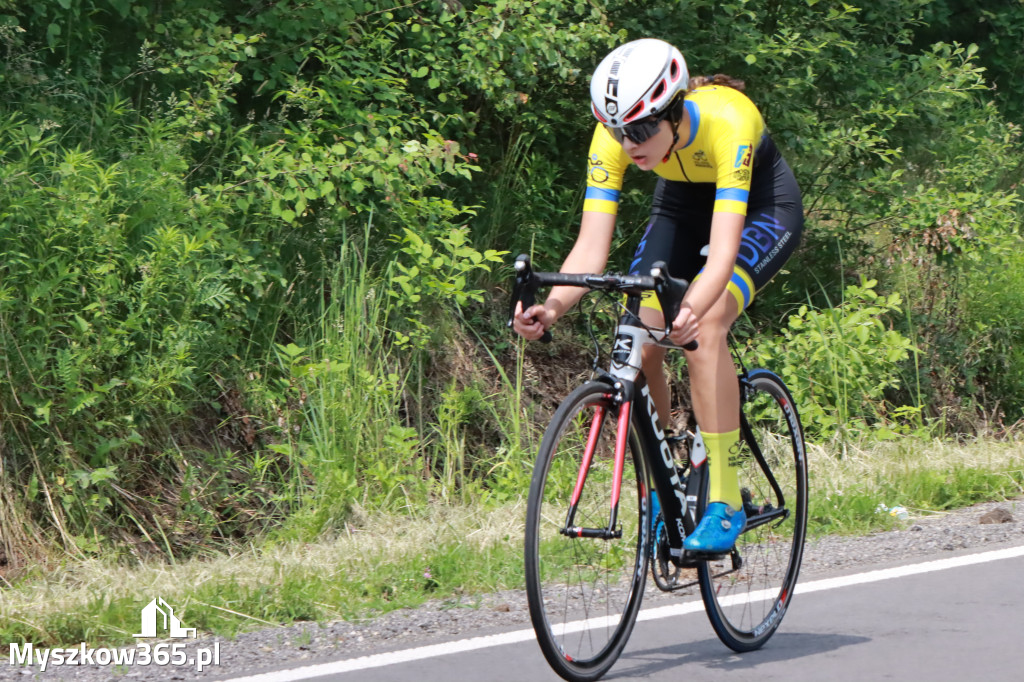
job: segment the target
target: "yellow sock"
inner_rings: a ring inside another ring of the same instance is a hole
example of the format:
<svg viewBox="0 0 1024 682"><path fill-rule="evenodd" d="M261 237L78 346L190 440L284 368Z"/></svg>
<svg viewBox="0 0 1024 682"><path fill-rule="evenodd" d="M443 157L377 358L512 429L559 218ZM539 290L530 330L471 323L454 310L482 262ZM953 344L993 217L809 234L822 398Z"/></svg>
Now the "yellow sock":
<svg viewBox="0 0 1024 682"><path fill-rule="evenodd" d="M708 455L708 471L710 487L708 502L724 502L737 510L742 508L742 499L738 480L739 464L736 454L739 450L739 429L724 433L701 433Z"/></svg>

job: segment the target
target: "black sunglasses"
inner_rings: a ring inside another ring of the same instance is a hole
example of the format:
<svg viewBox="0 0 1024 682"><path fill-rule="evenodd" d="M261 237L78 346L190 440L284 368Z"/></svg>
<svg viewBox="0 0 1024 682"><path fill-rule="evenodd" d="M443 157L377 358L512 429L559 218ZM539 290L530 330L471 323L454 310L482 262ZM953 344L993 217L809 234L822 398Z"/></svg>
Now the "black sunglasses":
<svg viewBox="0 0 1024 682"><path fill-rule="evenodd" d="M667 117L667 109L666 112L658 115L648 117L621 127L614 127L606 125L607 129L621 145L625 136L632 140L635 144L641 144L657 133L659 129L659 123Z"/></svg>

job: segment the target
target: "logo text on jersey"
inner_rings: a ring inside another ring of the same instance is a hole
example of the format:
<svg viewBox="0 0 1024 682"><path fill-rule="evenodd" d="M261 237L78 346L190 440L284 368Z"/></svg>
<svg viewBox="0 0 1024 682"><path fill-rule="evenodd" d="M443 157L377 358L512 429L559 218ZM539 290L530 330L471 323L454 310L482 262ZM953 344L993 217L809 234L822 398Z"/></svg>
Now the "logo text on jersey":
<svg viewBox="0 0 1024 682"><path fill-rule="evenodd" d="M734 165L735 168L746 167L750 167L751 161L751 154L752 150L750 145L739 145L737 149L737 153Z"/></svg>

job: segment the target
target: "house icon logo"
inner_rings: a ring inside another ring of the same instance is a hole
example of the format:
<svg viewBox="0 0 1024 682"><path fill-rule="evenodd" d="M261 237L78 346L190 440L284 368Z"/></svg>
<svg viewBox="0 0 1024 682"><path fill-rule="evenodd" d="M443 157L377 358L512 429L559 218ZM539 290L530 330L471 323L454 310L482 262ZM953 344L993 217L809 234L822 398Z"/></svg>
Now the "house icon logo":
<svg viewBox="0 0 1024 682"><path fill-rule="evenodd" d="M196 628L183 628L181 622L173 613L173 608L164 600L158 597L154 599L141 610L141 633L132 635L137 638L152 638L157 636L158 624L162 625L161 629L167 631L170 638L179 638L196 637Z"/></svg>

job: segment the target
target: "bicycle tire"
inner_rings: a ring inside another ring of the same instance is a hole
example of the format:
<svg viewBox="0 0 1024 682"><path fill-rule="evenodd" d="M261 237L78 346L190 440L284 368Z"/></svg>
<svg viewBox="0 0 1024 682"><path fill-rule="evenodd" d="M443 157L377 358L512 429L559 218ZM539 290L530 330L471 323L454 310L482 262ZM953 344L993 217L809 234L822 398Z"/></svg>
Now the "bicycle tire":
<svg viewBox="0 0 1024 682"><path fill-rule="evenodd" d="M749 520L766 510L773 520L757 525L748 521L748 527L740 537L733 553L723 558L703 560L698 567L698 578L705 609L714 630L722 642L738 653L762 647L778 628L790 603L801 565L807 523L807 463L802 430L793 400L781 379L767 370L750 371L742 386L745 426L741 428L743 447L740 483ZM782 502L753 453L755 447L759 449L783 496ZM706 484L698 500L698 508L703 512L708 502ZM783 509L786 514L774 517L769 514Z"/></svg>
<svg viewBox="0 0 1024 682"><path fill-rule="evenodd" d="M527 509L525 540L525 577L530 616L542 652L553 669L563 678L574 682L597 680L613 666L630 636L643 597L650 551L650 527L647 470L636 431L629 425L617 523L622 536L614 539L571 537L562 534L588 436L600 410L604 412L592 462L580 494L573 527L608 527L619 409L613 399L613 391L606 383L591 381L574 390L557 409L543 437L532 478Z"/></svg>

